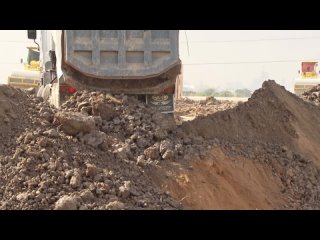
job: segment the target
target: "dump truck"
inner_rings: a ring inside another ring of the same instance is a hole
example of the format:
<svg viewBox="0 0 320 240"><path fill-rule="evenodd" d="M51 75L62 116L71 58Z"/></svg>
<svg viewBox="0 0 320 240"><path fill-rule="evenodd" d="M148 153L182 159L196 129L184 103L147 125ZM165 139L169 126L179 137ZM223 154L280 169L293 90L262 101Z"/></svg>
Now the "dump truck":
<svg viewBox="0 0 320 240"><path fill-rule="evenodd" d="M15 87L24 89L33 87L38 88L41 74L40 73L40 54L38 48L39 47L37 47L31 46L27 47L28 52L27 53L27 57L26 61L21 61L22 64L21 69L14 69L8 78L8 80L7 84Z"/></svg>
<svg viewBox="0 0 320 240"><path fill-rule="evenodd" d="M306 61L301 63L301 70L298 71L299 75L299 77L295 79L294 89L294 93L298 95L300 95L305 92L309 90L313 87L319 84L320 84L320 78L319 73L317 69L318 65L318 62L312 61Z"/></svg>
<svg viewBox="0 0 320 240"><path fill-rule="evenodd" d="M59 108L68 97L76 91L85 89L106 91L115 94L122 94L133 95L160 111L166 113L174 112L174 100L181 95L182 84L181 61L179 57L179 30L41 30L40 43L40 61L42 68L42 73L38 95L49 100L51 104ZM28 30L28 38L36 40L37 30Z"/></svg>

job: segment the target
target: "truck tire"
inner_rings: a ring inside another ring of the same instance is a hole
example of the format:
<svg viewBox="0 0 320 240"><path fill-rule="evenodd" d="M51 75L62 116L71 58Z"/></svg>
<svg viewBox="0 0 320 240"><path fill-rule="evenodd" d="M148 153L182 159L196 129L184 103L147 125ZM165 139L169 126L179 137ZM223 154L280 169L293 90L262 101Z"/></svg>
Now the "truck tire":
<svg viewBox="0 0 320 240"><path fill-rule="evenodd" d="M41 85L38 91L36 96L39 97L43 96L42 95L43 89L44 91L44 87L45 86Z"/></svg>

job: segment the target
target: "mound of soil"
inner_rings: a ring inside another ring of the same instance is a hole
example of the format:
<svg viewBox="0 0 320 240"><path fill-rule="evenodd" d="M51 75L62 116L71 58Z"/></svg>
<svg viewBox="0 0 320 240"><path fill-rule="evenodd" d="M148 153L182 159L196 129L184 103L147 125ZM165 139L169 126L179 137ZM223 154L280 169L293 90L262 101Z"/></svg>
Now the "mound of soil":
<svg viewBox="0 0 320 240"><path fill-rule="evenodd" d="M166 115L161 115L137 100L123 95L115 97L103 92L76 92L62 107L59 111L41 99L18 90L7 86L1 86L0 91L0 128L1 132L0 173L0 209L62 209L66 210L107 209L180 209L182 206L174 200L154 183L146 172L157 165L159 161L172 160L178 152L168 138L171 130L175 127L173 118Z"/></svg>
<svg viewBox="0 0 320 240"><path fill-rule="evenodd" d="M105 92L78 91L57 110L41 99L7 86L0 86L0 190L0 209L184 209L319 209L320 187L320 149L320 109L313 104L306 102L287 91L272 80L264 83L261 89L257 90L246 103L242 103L235 108L200 117L177 127L172 117L156 112L134 98L123 95L111 95ZM195 108L219 106L213 99L208 99L205 103Z"/></svg>
<svg viewBox="0 0 320 240"><path fill-rule="evenodd" d="M279 209L284 208L285 201L284 196L281 192L283 189L280 179L272 175L272 170L263 164L258 164L253 161L248 161L245 157L235 156L231 157L222 152L219 147L214 147L203 160L195 159L191 162L191 166L188 168L171 167L171 171L174 172L171 177L160 181L165 189L171 193L176 199L182 202L186 209L197 209L201 210L210 209Z"/></svg>
<svg viewBox="0 0 320 240"><path fill-rule="evenodd" d="M232 109L217 113L204 117L200 117L192 121L183 123L181 126L184 132L191 136L201 136L207 139L217 138L237 142L263 142L284 145L292 149L312 157L320 164L319 151L317 147L320 143L320 109L312 104L304 101L295 95L285 90L285 87L278 85L274 80L268 80L263 83L262 88L257 90L247 102L243 103Z"/></svg>
<svg viewBox="0 0 320 240"><path fill-rule="evenodd" d="M22 91L18 89L5 85L0 85L0 143L1 141L0 148L0 154L8 153L8 146L13 143L14 143L15 137L20 131L24 130L26 126L30 123L30 119L27 115L27 108L26 104L29 102L29 97Z"/></svg>
<svg viewBox="0 0 320 240"><path fill-rule="evenodd" d="M179 129L183 138L185 159L175 164L170 163L164 168L166 173L162 176L158 173L153 175L157 182L187 208L192 209L319 209L320 185L320 151L318 147L320 143L320 111L318 107L301 99L274 82L270 80L263 83L262 88L257 90L248 101L237 106L235 108L205 116L201 116L192 121L183 123Z"/></svg>

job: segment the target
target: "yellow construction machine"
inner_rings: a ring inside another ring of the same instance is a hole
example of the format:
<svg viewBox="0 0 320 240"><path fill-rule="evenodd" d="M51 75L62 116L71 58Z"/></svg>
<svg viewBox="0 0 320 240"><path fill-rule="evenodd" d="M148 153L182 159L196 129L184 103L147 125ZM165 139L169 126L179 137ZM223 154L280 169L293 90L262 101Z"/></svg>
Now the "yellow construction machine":
<svg viewBox="0 0 320 240"><path fill-rule="evenodd" d="M37 88L39 84L41 74L40 73L40 69L39 52L38 47L27 47L28 51L27 57L26 61L20 61L23 63L23 67L21 69L17 69L13 70L11 74L8 78L8 85L9 85L20 88L26 89L32 87L33 87Z"/></svg>
<svg viewBox="0 0 320 240"><path fill-rule="evenodd" d="M294 87L294 93L298 95L300 95L306 91L319 84L320 84L320 77L319 73L317 69L318 65L318 62L311 61L301 62L301 70L299 70L299 77L296 79Z"/></svg>

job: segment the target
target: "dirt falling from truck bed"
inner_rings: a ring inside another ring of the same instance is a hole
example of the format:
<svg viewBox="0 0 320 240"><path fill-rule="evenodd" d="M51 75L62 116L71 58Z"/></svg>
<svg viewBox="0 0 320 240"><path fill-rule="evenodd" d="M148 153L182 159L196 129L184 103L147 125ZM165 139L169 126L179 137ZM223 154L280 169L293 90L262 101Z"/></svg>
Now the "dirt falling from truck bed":
<svg viewBox="0 0 320 240"><path fill-rule="evenodd" d="M161 157L158 148L164 149L163 155L166 159L175 152L167 150L167 142L153 146L158 137L167 139L167 132L162 128L170 126L169 121L161 121L166 115L155 112L137 100L123 95L116 98L108 94L93 92L77 92L64 104L59 112L41 99L14 88L6 86L0 86L0 201L0 209L104 209L181 209L181 205L175 202L172 198L153 183L147 173L148 169L157 164L156 160ZM154 160L146 159L143 152L151 146L147 153L155 155ZM168 123L165 127L164 122Z"/></svg>
<svg viewBox="0 0 320 240"><path fill-rule="evenodd" d="M214 138L229 140L236 142L261 142L274 143L287 146L291 149L313 159L318 166L320 166L320 148L318 148L320 141L320 111L318 107L308 103L291 93L285 90L285 88L275 83L275 81L270 80L263 83L262 88L256 91L248 101L232 109L204 117L199 117L193 121L184 123L182 128L187 134L201 136L207 139Z"/></svg>

